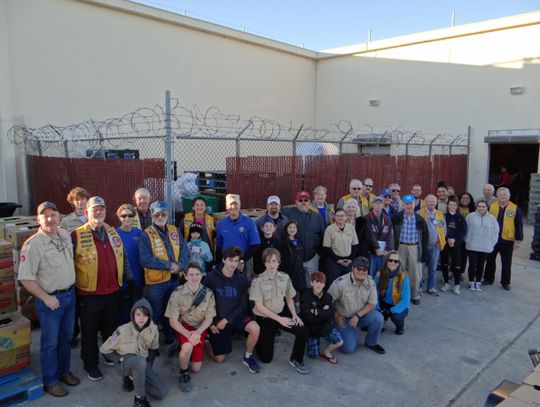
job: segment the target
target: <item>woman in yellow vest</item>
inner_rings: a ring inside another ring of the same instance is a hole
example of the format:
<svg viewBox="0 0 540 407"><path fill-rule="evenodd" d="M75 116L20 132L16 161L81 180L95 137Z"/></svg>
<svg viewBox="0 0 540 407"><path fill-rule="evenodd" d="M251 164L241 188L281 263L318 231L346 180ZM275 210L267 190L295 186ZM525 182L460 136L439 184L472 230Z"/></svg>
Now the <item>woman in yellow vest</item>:
<svg viewBox="0 0 540 407"><path fill-rule="evenodd" d="M375 278L375 282L377 286L378 298L378 309L383 315L385 322L389 319L395 324L395 335L402 335L404 332L404 324L410 305L410 287L409 278L401 265L398 252L394 250L390 251L382 269L378 272Z"/></svg>
<svg viewBox="0 0 540 407"><path fill-rule="evenodd" d="M213 217L206 213L207 209L207 205L205 199L202 197L198 197L193 200L192 209L193 211L186 214L184 218L183 229L184 237L186 241L189 240L189 229L192 223L196 222L200 224L202 228L201 240L205 242L209 245L213 255L215 254L215 248L214 244L215 234L215 226Z"/></svg>

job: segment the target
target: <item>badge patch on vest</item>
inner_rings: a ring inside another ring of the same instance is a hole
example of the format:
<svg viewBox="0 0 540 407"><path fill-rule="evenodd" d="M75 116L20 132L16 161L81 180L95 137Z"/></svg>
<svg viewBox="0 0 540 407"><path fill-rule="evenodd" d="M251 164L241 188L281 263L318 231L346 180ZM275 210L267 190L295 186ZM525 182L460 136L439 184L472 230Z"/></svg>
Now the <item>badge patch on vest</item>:
<svg viewBox="0 0 540 407"><path fill-rule="evenodd" d="M245 229L242 225L239 229L240 234L241 233L244 232Z"/></svg>
<svg viewBox="0 0 540 407"><path fill-rule="evenodd" d="M170 238L175 241L178 241L179 239L178 233L177 232L174 232L170 233Z"/></svg>
<svg viewBox="0 0 540 407"><path fill-rule="evenodd" d="M113 236L111 240L112 240L113 245L118 248L119 247L121 246L121 241L119 237L115 236Z"/></svg>
<svg viewBox="0 0 540 407"><path fill-rule="evenodd" d="M515 216L515 212L511 210L506 211L505 215L509 217L513 217Z"/></svg>
<svg viewBox="0 0 540 407"><path fill-rule="evenodd" d="M441 229L444 225L444 221L440 220L437 222L438 227L441 227Z"/></svg>

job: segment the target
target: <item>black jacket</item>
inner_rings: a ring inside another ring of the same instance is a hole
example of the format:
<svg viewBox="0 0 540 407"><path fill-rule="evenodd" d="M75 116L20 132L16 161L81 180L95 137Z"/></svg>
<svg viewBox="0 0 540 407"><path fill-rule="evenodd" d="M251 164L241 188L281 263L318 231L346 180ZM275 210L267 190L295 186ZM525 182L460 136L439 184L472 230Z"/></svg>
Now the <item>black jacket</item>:
<svg viewBox="0 0 540 407"><path fill-rule="evenodd" d="M427 258L427 249L429 241L429 232L427 228L427 224L419 214L415 213L414 214L416 221L416 227L418 234L419 238L418 251L418 262L426 262ZM402 211L397 214L393 216L392 220L394 231L394 246L395 250L398 250L400 241L400 236L404 218L404 211Z"/></svg>
<svg viewBox="0 0 540 407"><path fill-rule="evenodd" d="M324 221L320 214L310 211L304 214L295 207L293 208L284 208L282 213L290 219L293 219L297 221L299 225L299 231L300 238L303 244L303 261L311 260L316 254L320 254L325 230Z"/></svg>
<svg viewBox="0 0 540 407"><path fill-rule="evenodd" d="M321 337L329 334L333 326L333 316L335 311L332 297L326 292L324 292L321 298L315 296L312 289L310 289L303 292L300 298L300 314L303 321L309 332L309 337ZM326 304L330 307L326 310L323 309Z"/></svg>

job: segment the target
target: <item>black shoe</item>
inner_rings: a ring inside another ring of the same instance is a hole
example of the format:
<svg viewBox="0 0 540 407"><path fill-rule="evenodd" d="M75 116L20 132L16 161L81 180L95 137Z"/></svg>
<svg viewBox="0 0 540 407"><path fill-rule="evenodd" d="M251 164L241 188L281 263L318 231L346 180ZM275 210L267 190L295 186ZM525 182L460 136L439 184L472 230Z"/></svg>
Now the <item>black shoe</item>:
<svg viewBox="0 0 540 407"><path fill-rule="evenodd" d="M483 286L492 285L493 285L493 281L491 281L483 280L482 283Z"/></svg>
<svg viewBox="0 0 540 407"><path fill-rule="evenodd" d="M377 344L372 346L364 345L368 348L379 354L385 354L385 349L379 345Z"/></svg>
<svg viewBox="0 0 540 407"><path fill-rule="evenodd" d="M420 299L413 299L411 300L412 304L416 305L420 305Z"/></svg>
<svg viewBox="0 0 540 407"><path fill-rule="evenodd" d="M103 358L104 360L104 364L108 366L114 366L115 363L113 359L110 357L106 355L105 354Z"/></svg>
<svg viewBox="0 0 540 407"><path fill-rule="evenodd" d="M134 390L134 384L132 380L129 376L125 376L123 377L122 390L125 392L130 392Z"/></svg>
<svg viewBox="0 0 540 407"><path fill-rule="evenodd" d="M190 374L186 372L187 373L181 373L180 377L179 378L179 386L181 391L184 392L188 392L192 390L192 386Z"/></svg>
<svg viewBox="0 0 540 407"><path fill-rule="evenodd" d="M363 332L368 332L368 327L362 327L361 330Z"/></svg>
<svg viewBox="0 0 540 407"><path fill-rule="evenodd" d="M510 284L502 284L502 288L507 291L510 291L511 289L511 288Z"/></svg>
<svg viewBox="0 0 540 407"><path fill-rule="evenodd" d="M97 367L95 368L85 369L88 378L93 381L98 381L103 379L103 375L101 371Z"/></svg>
<svg viewBox="0 0 540 407"><path fill-rule="evenodd" d="M403 335L404 331L404 328L402 327L398 328L395 329L395 334L398 335Z"/></svg>
<svg viewBox="0 0 540 407"><path fill-rule="evenodd" d="M151 405L145 396L138 398L140 397L135 396L134 398L134 402L133 406L136 407L151 407Z"/></svg>

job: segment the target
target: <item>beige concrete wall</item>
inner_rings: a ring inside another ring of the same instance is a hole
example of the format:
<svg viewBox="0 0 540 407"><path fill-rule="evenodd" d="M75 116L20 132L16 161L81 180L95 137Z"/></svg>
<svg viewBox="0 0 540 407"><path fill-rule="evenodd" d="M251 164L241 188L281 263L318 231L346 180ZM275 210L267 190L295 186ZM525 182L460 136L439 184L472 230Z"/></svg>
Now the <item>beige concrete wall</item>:
<svg viewBox="0 0 540 407"><path fill-rule="evenodd" d="M465 36L456 39L403 46L404 40L397 38L393 42L398 48L320 59L317 65L317 105L316 110L317 126L347 117L357 127L369 124L376 132L401 126L407 130L435 134L441 133L466 134L468 125L472 126L468 189L477 196L488 176L488 146L483 139L491 129L517 129L538 128L540 121L537 108L540 97L540 42L530 40L540 37L540 24L502 31ZM510 95L511 86L525 86L524 95ZM380 99L380 105L374 108L369 105L369 99ZM357 52L361 45L340 50L344 52ZM390 47L392 41L388 40L384 44L376 43L369 46ZM532 13L539 22L540 13Z"/></svg>

